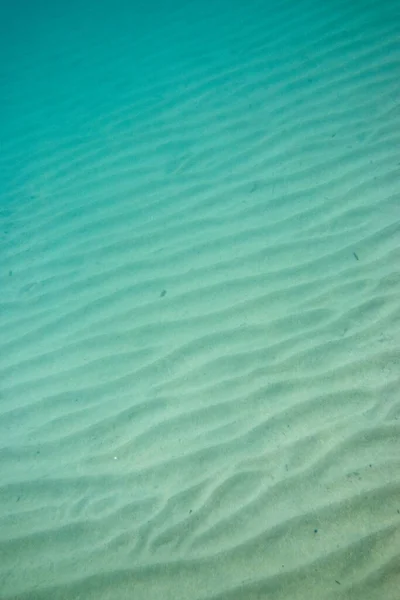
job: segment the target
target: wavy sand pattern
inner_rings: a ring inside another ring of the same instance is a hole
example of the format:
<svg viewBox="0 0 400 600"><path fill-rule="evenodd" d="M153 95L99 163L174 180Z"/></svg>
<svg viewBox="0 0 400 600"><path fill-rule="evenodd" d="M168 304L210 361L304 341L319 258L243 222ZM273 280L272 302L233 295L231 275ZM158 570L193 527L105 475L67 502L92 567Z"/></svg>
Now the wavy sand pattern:
<svg viewBox="0 0 400 600"><path fill-rule="evenodd" d="M28 28L16 16L16 5L5 17L2 75L3 117L0 291L0 599L4 600L207 600L398 600L400 585L400 177L399 13L397 3L284 3L268 8L264 2L222 3L176 3L175 10L103 6L52 8L27 15Z"/></svg>

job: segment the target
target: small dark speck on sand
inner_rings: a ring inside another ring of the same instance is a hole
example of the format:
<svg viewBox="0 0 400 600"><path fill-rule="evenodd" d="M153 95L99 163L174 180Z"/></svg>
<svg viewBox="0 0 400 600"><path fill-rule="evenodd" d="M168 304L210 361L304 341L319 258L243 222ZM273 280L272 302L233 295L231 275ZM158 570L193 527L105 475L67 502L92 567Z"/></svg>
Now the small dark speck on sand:
<svg viewBox="0 0 400 600"><path fill-rule="evenodd" d="M160 297L164 297L167 293L167 292L165 289L161 291L160 296Z"/></svg>

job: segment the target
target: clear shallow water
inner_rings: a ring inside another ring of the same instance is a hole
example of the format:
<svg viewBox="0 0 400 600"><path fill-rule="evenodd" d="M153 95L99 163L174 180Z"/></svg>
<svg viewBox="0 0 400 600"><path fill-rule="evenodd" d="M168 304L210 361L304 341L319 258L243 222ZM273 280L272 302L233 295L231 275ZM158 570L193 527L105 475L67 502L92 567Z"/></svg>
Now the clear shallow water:
<svg viewBox="0 0 400 600"><path fill-rule="evenodd" d="M399 474L398 452L399 316L398 22L397 5L299 4L194 4L162 6L116 4L55 6L14 4L2 9L0 273L0 598L292 599L296 598L397 599L398 580Z"/></svg>

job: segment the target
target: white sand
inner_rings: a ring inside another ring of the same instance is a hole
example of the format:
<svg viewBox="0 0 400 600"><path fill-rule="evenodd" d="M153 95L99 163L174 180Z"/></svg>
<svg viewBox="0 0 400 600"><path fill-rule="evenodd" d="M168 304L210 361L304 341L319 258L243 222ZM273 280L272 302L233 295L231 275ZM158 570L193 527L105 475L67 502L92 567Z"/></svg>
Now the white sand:
<svg viewBox="0 0 400 600"><path fill-rule="evenodd" d="M126 3L48 5L24 15L16 3L2 16L2 79L0 256L0 599L29 600L399 600L400 585L400 172L399 15L397 2L332 3L196 2L161 7L144 3L135 11Z"/></svg>

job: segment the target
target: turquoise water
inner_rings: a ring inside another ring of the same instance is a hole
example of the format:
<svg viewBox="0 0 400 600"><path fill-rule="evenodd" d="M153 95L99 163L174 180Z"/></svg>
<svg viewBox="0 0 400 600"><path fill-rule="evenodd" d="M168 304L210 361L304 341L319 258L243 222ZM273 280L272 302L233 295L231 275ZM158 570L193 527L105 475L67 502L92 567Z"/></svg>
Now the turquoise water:
<svg viewBox="0 0 400 600"><path fill-rule="evenodd" d="M148 4L143 2L53 3L3 2L1 9L0 232L0 599L301 600L398 600L399 578L399 282L399 3L193 2Z"/></svg>

